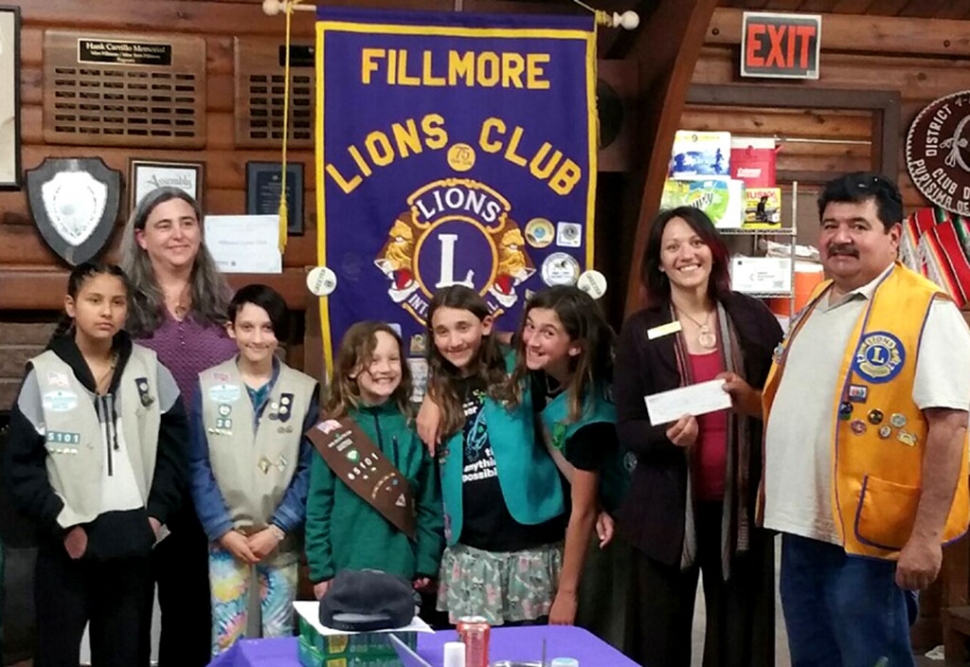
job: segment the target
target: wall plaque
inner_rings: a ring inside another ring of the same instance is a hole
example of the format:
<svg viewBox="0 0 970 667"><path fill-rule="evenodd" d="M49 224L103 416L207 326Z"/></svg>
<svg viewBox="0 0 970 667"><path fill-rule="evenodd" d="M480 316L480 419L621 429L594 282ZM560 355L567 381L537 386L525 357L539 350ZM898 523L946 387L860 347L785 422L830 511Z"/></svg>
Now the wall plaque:
<svg viewBox="0 0 970 667"><path fill-rule="evenodd" d="M121 173L110 168L99 158L80 158L58 159L47 158L39 167L27 171L26 179L28 200L32 216L43 238L51 248L70 265L75 266L91 259L101 251L109 239L119 212Z"/></svg>
<svg viewBox="0 0 970 667"><path fill-rule="evenodd" d="M911 125L906 140L905 155L908 172L915 186L930 202L958 215L970 215L970 91L962 91L935 100L921 111Z"/></svg>
<svg viewBox="0 0 970 667"><path fill-rule="evenodd" d="M250 148L275 148L281 145L283 135L285 46L280 40L255 37L236 37L235 42L235 146ZM296 149L312 149L314 145L313 136L314 91L315 87L314 66L314 50L311 43L298 43L290 45L290 95L288 145Z"/></svg>
<svg viewBox="0 0 970 667"><path fill-rule="evenodd" d="M48 30L44 38L44 138L47 143L152 147L161 148L203 148L206 140L206 44L204 38L180 35L95 34L75 31Z"/></svg>

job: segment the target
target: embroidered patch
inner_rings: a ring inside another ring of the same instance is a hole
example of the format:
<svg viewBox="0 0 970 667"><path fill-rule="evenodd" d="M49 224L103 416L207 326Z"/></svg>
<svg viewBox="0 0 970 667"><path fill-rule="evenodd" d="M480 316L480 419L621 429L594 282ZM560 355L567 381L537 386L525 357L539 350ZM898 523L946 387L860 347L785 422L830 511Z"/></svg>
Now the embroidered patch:
<svg viewBox="0 0 970 667"><path fill-rule="evenodd" d="M887 383L896 377L902 369L905 362L906 353L901 341L895 336L887 332L874 332L865 335L858 345L853 363L853 370L862 378L872 383Z"/></svg>
<svg viewBox="0 0 970 667"><path fill-rule="evenodd" d="M230 384L221 384L215 386L209 387L208 392L210 400L216 403L233 403L239 400L241 394L241 390L239 386Z"/></svg>
<svg viewBox="0 0 970 667"><path fill-rule="evenodd" d="M67 412L76 409L78 405L78 397L76 393L68 390L57 390L43 393L42 398L42 405L44 410L52 412Z"/></svg>
<svg viewBox="0 0 970 667"><path fill-rule="evenodd" d="M46 434L46 442L49 444L67 444L80 445L80 433L53 431L48 431Z"/></svg>

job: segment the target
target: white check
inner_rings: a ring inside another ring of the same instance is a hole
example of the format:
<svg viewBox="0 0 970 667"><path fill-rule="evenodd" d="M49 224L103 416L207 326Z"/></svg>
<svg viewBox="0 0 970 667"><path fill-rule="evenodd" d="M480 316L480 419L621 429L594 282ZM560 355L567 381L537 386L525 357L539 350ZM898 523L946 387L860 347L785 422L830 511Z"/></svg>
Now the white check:
<svg viewBox="0 0 970 667"><path fill-rule="evenodd" d="M664 424L676 421L685 414L696 416L732 407L731 397L724 389L725 381L717 379L650 395L644 398L651 423L655 425Z"/></svg>

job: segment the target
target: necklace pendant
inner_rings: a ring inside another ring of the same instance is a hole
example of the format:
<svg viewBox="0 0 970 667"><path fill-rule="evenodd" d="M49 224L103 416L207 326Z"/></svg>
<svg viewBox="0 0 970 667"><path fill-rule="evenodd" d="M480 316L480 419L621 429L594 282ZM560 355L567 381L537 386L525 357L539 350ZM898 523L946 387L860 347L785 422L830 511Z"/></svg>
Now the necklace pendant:
<svg viewBox="0 0 970 667"><path fill-rule="evenodd" d="M704 348L709 349L715 348L717 344L716 336L705 328L700 331L697 339L698 343Z"/></svg>

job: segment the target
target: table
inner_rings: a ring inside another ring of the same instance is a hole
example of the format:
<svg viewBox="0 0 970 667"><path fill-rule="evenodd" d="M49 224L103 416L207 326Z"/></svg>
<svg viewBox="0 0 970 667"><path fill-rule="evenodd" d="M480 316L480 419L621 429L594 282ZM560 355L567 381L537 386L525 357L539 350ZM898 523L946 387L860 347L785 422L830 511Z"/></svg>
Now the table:
<svg viewBox="0 0 970 667"><path fill-rule="evenodd" d="M557 657L575 657L582 667L639 667L636 663L586 630L572 626L530 626L511 628L493 628L490 645L490 660L502 659L536 661L540 660L542 638L547 640L547 660ZM209 667L299 667L296 638L241 640L231 649L214 660ZM455 631L440 631L433 634L419 634L417 653L435 667L442 667L443 643L458 639Z"/></svg>

